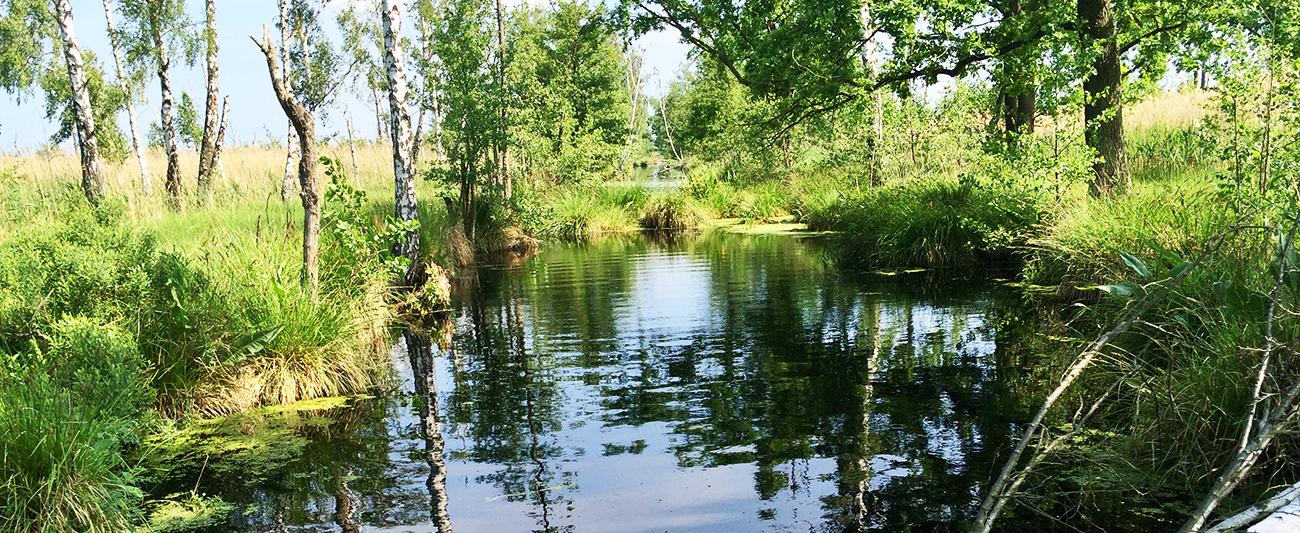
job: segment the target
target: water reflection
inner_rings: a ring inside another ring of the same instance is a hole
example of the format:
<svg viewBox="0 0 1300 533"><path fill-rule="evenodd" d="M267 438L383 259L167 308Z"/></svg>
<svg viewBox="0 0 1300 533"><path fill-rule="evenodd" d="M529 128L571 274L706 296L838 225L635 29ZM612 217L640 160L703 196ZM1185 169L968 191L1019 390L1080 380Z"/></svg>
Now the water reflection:
<svg viewBox="0 0 1300 533"><path fill-rule="evenodd" d="M1025 416L1020 391L1028 381L1025 361L1007 349L1016 308L994 289L978 281L849 276L827 267L815 245L794 238L716 235L658 242L635 238L609 240L583 247L555 247L521 264L481 267L473 281L458 286L450 343L406 333L401 353L411 393L358 406L355 421L331 427L277 483L264 483L231 496L258 509L239 519L235 529L272 531L287 523L297 530L395 530L456 531L763 531L958 530L973 514L980 485L998 465L994 454L1007 446L1012 424Z"/></svg>

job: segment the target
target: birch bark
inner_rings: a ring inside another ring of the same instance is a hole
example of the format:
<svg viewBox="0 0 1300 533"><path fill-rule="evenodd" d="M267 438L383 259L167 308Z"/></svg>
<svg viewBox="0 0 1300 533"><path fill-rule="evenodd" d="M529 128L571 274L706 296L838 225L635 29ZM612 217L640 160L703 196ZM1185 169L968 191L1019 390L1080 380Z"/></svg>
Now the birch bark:
<svg viewBox="0 0 1300 533"><path fill-rule="evenodd" d="M87 199L93 204L97 204L103 193L103 180L94 121L83 61L78 45L74 26L73 15L69 0L57 0L56 17L65 46L65 57L73 95L73 102L79 133L79 144L82 168L82 186Z"/></svg>
<svg viewBox="0 0 1300 533"><path fill-rule="evenodd" d="M417 202L414 185L414 170L411 160L413 145L411 135L411 120L408 103L408 94L401 34L401 14L396 0L383 0L381 13L384 45L384 61L389 89L390 124L395 182L395 202L396 218L405 221L419 220ZM407 233L406 237L394 245L394 254L410 259L405 281L409 285L416 285L421 271L419 245L420 234L418 228Z"/></svg>
<svg viewBox="0 0 1300 533"><path fill-rule="evenodd" d="M170 60L164 37L159 13L150 13L149 24L158 56L158 69L162 99L161 106L161 122L164 133L164 139L167 158L166 180L165 184L169 197L170 206L174 209L181 207L182 185L179 168L179 150L174 118L174 103L170 75Z"/></svg>
<svg viewBox="0 0 1300 533"><path fill-rule="evenodd" d="M103 0L108 34L114 57L118 81L121 89L126 96L126 104L130 133L132 138L133 150L141 175L141 185L146 194L151 190L151 178L145 156L145 146L140 135L137 123L136 111L131 89L126 77L123 57L117 33L114 24L109 0Z"/></svg>
<svg viewBox="0 0 1300 533"><path fill-rule="evenodd" d="M207 74L206 85L206 105L204 129L200 149L197 184L200 200L208 193L215 168L215 155L218 150L216 145L219 132L219 113L218 104L219 88L218 65L218 46L215 19L215 0L206 0L206 28L204 34L207 54L206 59Z"/></svg>

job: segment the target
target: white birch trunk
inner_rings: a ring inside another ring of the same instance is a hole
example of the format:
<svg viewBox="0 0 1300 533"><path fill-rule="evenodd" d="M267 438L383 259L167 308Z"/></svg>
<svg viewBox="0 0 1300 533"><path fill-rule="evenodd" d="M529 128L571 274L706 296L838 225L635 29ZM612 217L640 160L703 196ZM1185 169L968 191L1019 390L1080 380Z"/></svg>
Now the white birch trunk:
<svg viewBox="0 0 1300 533"><path fill-rule="evenodd" d="M140 169L142 189L148 194L151 189L151 179L145 155L145 147L139 132L133 95L125 74L124 62L114 24L109 0L103 0L107 27L115 62L116 70L120 88L126 96L126 105L128 116L129 127L133 145L133 151Z"/></svg>
<svg viewBox="0 0 1300 533"><path fill-rule="evenodd" d="M206 0L206 27L204 35L207 53L206 58L207 68L205 118L203 134L200 148L198 178L199 197L203 198L207 193L211 183L215 165L216 139L218 135L219 121L218 99L219 93L218 62L218 46L215 19L215 0Z"/></svg>
<svg viewBox="0 0 1300 533"><path fill-rule="evenodd" d="M82 57L77 43L72 12L69 0L58 0L56 15L65 46L65 55L70 82L73 93L73 104L80 136L79 140L82 168L82 186L87 199L93 204L97 204L103 193L103 178L98 152L97 135Z"/></svg>
<svg viewBox="0 0 1300 533"><path fill-rule="evenodd" d="M224 149L224 140L228 127L228 119L230 96L226 95L223 100L220 125L214 145L213 154L213 162L212 164L214 175L221 174L223 170L221 156Z"/></svg>
<svg viewBox="0 0 1300 533"><path fill-rule="evenodd" d="M869 177L872 186L882 185L882 167L880 155L880 144L884 136L883 131L883 100L879 90L873 90L870 94L870 106L872 110L872 134L868 139ZM876 79L879 73L879 68L876 57L878 44L874 36L875 28L871 13L871 0L864 0L860 12L860 20L862 27L862 37L864 42L860 51L860 59L872 82Z"/></svg>
<svg viewBox="0 0 1300 533"><path fill-rule="evenodd" d="M389 88L390 128L395 177L395 202L396 218L405 221L418 220L418 209L414 183L413 169L410 159L412 154L411 121L408 104L408 93L401 36L401 17L397 0L383 0L381 14L384 42L384 60ZM408 232L405 238L397 243L394 248L395 255L407 257L410 261L406 277L407 284L414 284L420 270L419 229Z"/></svg>
<svg viewBox="0 0 1300 533"><path fill-rule="evenodd" d="M158 58L158 64L161 94L162 98L161 107L161 124L164 132L167 160L166 181L165 185L169 196L169 202L174 210L181 206L182 185L179 169L179 150L174 121L174 102L172 94L170 75L170 60L163 37L163 30L155 21L150 23Z"/></svg>

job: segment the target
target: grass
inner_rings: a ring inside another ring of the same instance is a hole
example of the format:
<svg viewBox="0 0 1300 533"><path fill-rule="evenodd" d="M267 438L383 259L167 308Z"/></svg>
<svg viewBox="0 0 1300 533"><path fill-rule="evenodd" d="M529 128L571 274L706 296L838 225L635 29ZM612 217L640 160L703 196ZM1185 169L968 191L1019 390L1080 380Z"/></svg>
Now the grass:
<svg viewBox="0 0 1300 533"><path fill-rule="evenodd" d="M353 186L372 193L357 207L326 205L327 221L321 240L321 287L313 293L299 284L301 207L296 199L283 203L278 190L284 155L278 150L235 148L224 154L226 170L208 198L187 197L180 210L170 210L161 191L162 154L150 153L155 191L141 191L133 161L106 165L106 201L91 209L80 195L75 155L59 154L22 159L0 158L0 376L0 442L0 531L119 531L140 523L141 493L123 453L153 427L155 417L208 417L301 400L365 392L390 382L390 272L379 256L383 245L331 229L329 216L360 224L368 233L380 232L391 209L391 160L384 146L369 146L358 150L360 173L349 176ZM446 214L426 203L422 218L425 250L433 257L446 257ZM418 184L424 198L436 197L439 187L423 180ZM195 155L182 157L182 172L192 181ZM323 152L341 157L350 171L350 154L334 146Z"/></svg>

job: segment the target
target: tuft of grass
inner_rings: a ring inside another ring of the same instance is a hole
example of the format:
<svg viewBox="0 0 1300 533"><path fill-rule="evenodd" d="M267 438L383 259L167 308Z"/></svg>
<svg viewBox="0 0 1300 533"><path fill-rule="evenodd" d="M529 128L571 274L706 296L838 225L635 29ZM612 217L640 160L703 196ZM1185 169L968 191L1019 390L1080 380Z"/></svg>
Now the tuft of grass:
<svg viewBox="0 0 1300 533"><path fill-rule="evenodd" d="M810 229L835 231L842 260L860 267L942 267L971 265L1008 258L1012 247L1022 242L1028 231L1040 220L1039 208L1032 198L1018 197L1011 192L969 182L938 181L870 190L861 194L846 195L805 215Z"/></svg>
<svg viewBox="0 0 1300 533"><path fill-rule="evenodd" d="M669 194L659 194L647 202L641 214L639 221L641 228L648 230L680 230L693 229L702 223L707 217L689 200L681 195Z"/></svg>

